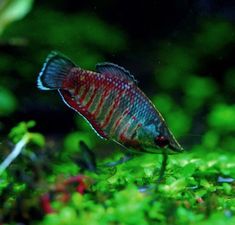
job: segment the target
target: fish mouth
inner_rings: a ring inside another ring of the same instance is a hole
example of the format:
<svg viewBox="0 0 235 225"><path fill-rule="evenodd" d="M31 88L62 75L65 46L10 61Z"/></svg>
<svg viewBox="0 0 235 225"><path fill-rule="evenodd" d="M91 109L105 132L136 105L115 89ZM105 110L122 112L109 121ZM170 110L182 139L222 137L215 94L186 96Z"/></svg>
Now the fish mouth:
<svg viewBox="0 0 235 225"><path fill-rule="evenodd" d="M178 142L174 142L169 144L168 149L169 149L171 154L180 153L184 151L184 149Z"/></svg>

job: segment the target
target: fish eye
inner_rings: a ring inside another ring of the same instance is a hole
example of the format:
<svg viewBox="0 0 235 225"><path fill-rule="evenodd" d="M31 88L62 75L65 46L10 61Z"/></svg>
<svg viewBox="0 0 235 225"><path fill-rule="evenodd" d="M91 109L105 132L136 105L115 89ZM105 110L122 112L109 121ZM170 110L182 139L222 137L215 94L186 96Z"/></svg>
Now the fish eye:
<svg viewBox="0 0 235 225"><path fill-rule="evenodd" d="M169 140L165 138L166 137L159 135L161 136L157 136L155 139L155 141L156 145L157 145L162 148L167 147L169 144Z"/></svg>

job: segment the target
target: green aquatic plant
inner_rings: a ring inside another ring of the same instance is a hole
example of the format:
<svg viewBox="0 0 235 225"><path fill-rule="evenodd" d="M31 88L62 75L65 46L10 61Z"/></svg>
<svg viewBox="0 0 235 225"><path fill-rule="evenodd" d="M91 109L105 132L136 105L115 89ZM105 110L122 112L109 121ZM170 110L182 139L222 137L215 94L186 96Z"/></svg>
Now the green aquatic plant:
<svg viewBox="0 0 235 225"><path fill-rule="evenodd" d="M33 0L4 0L0 2L0 35L1 35L6 27L13 22L21 19L31 10L33 2Z"/></svg>
<svg viewBox="0 0 235 225"><path fill-rule="evenodd" d="M4 160L0 165L0 176L7 168L18 156L23 150L27 144L32 143L33 143L39 146L39 147L43 147L43 146L45 143L44 137L41 134L37 133L33 133L28 131L28 129L33 127L35 124L35 122L34 121L30 121L26 123L25 122L21 122L18 126L14 127L10 133L9 136L12 140L15 145L12 151Z"/></svg>

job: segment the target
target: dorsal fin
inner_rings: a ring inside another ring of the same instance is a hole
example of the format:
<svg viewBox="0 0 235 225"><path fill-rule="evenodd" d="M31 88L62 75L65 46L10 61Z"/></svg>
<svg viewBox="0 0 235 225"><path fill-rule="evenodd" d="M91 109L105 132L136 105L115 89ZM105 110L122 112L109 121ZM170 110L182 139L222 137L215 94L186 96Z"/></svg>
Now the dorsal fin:
<svg viewBox="0 0 235 225"><path fill-rule="evenodd" d="M130 74L130 72L124 68L115 64L107 62L103 63L100 63L96 64L96 71L103 74L111 74L115 76L118 76L123 77L123 78L133 82L133 83L137 84L137 82L132 74Z"/></svg>

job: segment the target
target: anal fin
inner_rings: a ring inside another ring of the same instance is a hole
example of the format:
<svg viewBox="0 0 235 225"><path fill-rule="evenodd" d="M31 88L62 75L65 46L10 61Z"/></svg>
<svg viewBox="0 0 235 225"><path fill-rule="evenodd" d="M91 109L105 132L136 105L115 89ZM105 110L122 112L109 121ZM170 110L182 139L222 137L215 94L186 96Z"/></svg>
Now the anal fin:
<svg viewBox="0 0 235 225"><path fill-rule="evenodd" d="M87 121L94 130L101 138L108 139L108 135L102 130L99 124L95 119L93 115L88 111L87 110L86 108L81 105L72 97L70 92L66 90L58 89L60 90L58 90L63 100L67 106L68 106L74 110L86 119Z"/></svg>

